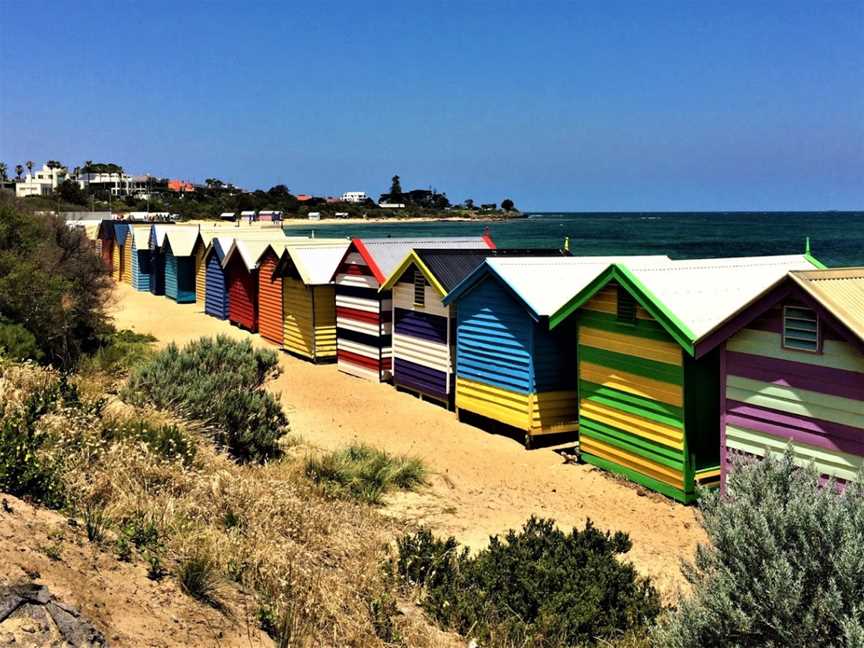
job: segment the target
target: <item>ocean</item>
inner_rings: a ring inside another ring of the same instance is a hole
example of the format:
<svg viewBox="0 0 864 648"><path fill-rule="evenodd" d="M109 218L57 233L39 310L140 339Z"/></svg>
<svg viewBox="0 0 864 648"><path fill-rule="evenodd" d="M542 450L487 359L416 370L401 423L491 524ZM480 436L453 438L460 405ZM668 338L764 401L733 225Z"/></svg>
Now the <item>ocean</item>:
<svg viewBox="0 0 864 648"><path fill-rule="evenodd" d="M628 213L532 213L526 218L487 222L404 222L357 224L349 225L332 222L286 226L286 232L303 235L313 232L320 237L343 236L383 237L480 235L487 225L498 247L562 247L565 237L569 237L571 251L577 255L664 254L677 259L804 253L805 238L809 236L812 255L829 266L864 265L864 211L853 212L734 212L688 213L682 212Z"/></svg>

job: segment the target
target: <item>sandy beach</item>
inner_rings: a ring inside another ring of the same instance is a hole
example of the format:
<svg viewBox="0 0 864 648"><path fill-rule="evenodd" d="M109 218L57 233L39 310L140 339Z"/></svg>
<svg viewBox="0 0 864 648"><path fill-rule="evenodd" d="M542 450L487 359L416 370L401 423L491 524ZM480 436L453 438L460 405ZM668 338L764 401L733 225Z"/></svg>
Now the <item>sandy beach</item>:
<svg viewBox="0 0 864 648"><path fill-rule="evenodd" d="M283 374L270 386L281 398L295 432L312 445L332 449L357 440L397 453L408 453L422 457L433 471L430 486L420 492L389 499L384 511L413 523L430 525L440 535L450 534L474 548L484 546L489 536L520 525L532 514L554 518L564 528L584 525L588 517L601 529L626 531L634 543L628 557L643 574L650 575L668 602L686 585L680 571L680 560L691 559L698 543L706 541L696 511L588 466L566 463L559 446L526 451L519 441L458 422L453 413L382 384L366 382L338 372L335 365L314 365L279 351ZM199 304L179 305L166 298L137 292L123 283L116 287L112 307L116 326L154 335L162 346L172 341L181 344L202 336L222 334L238 338L251 338L256 345L275 348L260 338L204 314Z"/></svg>

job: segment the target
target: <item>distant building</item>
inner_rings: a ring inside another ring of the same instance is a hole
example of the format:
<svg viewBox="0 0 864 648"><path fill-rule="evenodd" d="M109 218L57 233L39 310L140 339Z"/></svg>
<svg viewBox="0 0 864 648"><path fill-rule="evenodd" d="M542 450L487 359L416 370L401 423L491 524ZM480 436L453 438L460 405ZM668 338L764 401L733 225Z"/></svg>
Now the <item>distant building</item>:
<svg viewBox="0 0 864 648"><path fill-rule="evenodd" d="M307 202L315 198L311 195L305 194L300 194L296 196L296 198L299 202Z"/></svg>
<svg viewBox="0 0 864 648"><path fill-rule="evenodd" d="M349 191L342 194L341 198L343 202L352 203L362 203L366 201L368 197L366 192L360 191Z"/></svg>
<svg viewBox="0 0 864 648"><path fill-rule="evenodd" d="M133 196L145 198L152 192L153 185L157 183L157 179L148 175L130 175L118 172L103 172L101 173L81 173L75 178L82 189L94 191L108 191L114 196Z"/></svg>
<svg viewBox="0 0 864 648"><path fill-rule="evenodd" d="M167 182L167 187L170 191L179 192L185 192L190 193L195 192L195 185L189 182L177 179L172 179Z"/></svg>
<svg viewBox="0 0 864 648"><path fill-rule="evenodd" d="M494 211L498 208L496 203L489 203L487 204L481 204L481 211Z"/></svg>
<svg viewBox="0 0 864 648"><path fill-rule="evenodd" d="M378 206L385 209L403 209L407 206L403 203L398 203L380 202Z"/></svg>
<svg viewBox="0 0 864 648"><path fill-rule="evenodd" d="M70 177L67 167L55 167L51 168L44 164L42 169L34 173L28 172L23 180L16 182L15 189L17 198L35 195L37 196L49 194Z"/></svg>

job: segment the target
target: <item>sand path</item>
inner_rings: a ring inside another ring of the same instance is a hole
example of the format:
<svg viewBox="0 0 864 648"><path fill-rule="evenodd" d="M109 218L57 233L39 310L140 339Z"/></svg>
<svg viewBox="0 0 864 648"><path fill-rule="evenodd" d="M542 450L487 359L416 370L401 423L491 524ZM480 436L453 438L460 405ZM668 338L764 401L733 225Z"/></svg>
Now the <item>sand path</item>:
<svg viewBox="0 0 864 648"><path fill-rule="evenodd" d="M434 472L429 489L391 499L384 512L429 525L441 534L451 534L472 547L482 546L491 535L520 525L531 514L554 518L563 527L582 526L589 517L600 528L628 532L634 544L628 556L642 573L652 576L667 601L684 585L679 566L682 559L691 559L697 543L706 541L695 510L619 480L589 466L566 463L556 447L526 451L518 441L458 422L454 414L385 385L371 383L340 373L334 365L313 365L280 351L283 374L273 385L289 414L293 430L311 444L330 449L357 440L397 453L409 453L422 457ZM154 335L162 344L173 341L181 344L198 337L226 334L236 338L251 338L257 345L273 347L257 335L252 335L204 314L199 304L182 305L119 285L112 308L116 326Z"/></svg>

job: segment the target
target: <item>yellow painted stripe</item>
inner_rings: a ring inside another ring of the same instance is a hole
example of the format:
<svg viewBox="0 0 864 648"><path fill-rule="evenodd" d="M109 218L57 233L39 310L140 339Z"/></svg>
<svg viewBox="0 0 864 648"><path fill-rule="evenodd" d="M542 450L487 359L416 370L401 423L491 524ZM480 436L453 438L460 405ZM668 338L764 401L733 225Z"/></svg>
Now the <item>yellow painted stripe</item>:
<svg viewBox="0 0 864 648"><path fill-rule="evenodd" d="M619 464L640 473L673 486L684 491L683 474L675 470L638 456L592 438L583 433L580 439L580 450Z"/></svg>
<svg viewBox="0 0 864 648"><path fill-rule="evenodd" d="M532 428L531 434L572 432L578 430L579 409L578 404L578 393L576 389L541 392L530 396Z"/></svg>
<svg viewBox="0 0 864 648"><path fill-rule="evenodd" d="M617 314L617 284L613 284L598 293L582 307L588 310L595 311L615 315ZM650 314L637 304L637 319L653 320L653 318Z"/></svg>
<svg viewBox="0 0 864 648"><path fill-rule="evenodd" d="M718 467L718 469L714 469L702 471L696 471L695 476L696 480L700 482L720 477L721 471Z"/></svg>
<svg viewBox="0 0 864 648"><path fill-rule="evenodd" d="M580 403L582 416L652 441L683 451L683 430L679 429L613 408L608 406L583 399Z"/></svg>
<svg viewBox="0 0 864 648"><path fill-rule="evenodd" d="M526 431L531 429L529 396L513 392L457 377L455 403L457 408L466 410Z"/></svg>
<svg viewBox="0 0 864 648"><path fill-rule="evenodd" d="M630 373L586 362L580 362L580 375L581 379L628 393L680 407L683 406L683 387L653 379L647 378Z"/></svg>
<svg viewBox="0 0 864 648"><path fill-rule="evenodd" d="M579 343L585 345L614 352L678 366L683 364L681 348L675 342L648 339L582 326L579 331Z"/></svg>

